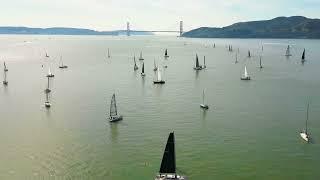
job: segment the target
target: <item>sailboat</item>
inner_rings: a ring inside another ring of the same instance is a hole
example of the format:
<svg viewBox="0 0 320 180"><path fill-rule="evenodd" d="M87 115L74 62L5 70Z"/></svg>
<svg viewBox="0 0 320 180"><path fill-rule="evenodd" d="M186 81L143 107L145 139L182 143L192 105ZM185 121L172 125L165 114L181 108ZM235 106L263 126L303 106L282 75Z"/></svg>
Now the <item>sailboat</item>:
<svg viewBox="0 0 320 180"><path fill-rule="evenodd" d="M141 50L139 60L144 60L144 58L142 56L142 52Z"/></svg>
<svg viewBox="0 0 320 180"><path fill-rule="evenodd" d="M305 50L304 48L302 55L301 61L302 63L305 62Z"/></svg>
<svg viewBox="0 0 320 180"><path fill-rule="evenodd" d="M248 56L250 59L251 56L250 49L248 52Z"/></svg>
<svg viewBox="0 0 320 180"><path fill-rule="evenodd" d="M202 70L202 66L199 65L198 55L196 53L196 63L194 69L195 70Z"/></svg>
<svg viewBox="0 0 320 180"><path fill-rule="evenodd" d="M4 63L4 71L7 72L8 70L8 69L5 62Z"/></svg>
<svg viewBox="0 0 320 180"><path fill-rule="evenodd" d="M49 56L46 51L45 57L47 57L48 59Z"/></svg>
<svg viewBox="0 0 320 180"><path fill-rule="evenodd" d="M204 62L203 69L207 68L206 67L206 57L204 55Z"/></svg>
<svg viewBox="0 0 320 180"><path fill-rule="evenodd" d="M166 48L165 53L164 57L166 58L169 58L169 56Z"/></svg>
<svg viewBox="0 0 320 180"><path fill-rule="evenodd" d="M235 64L238 63L238 53L236 53L236 57Z"/></svg>
<svg viewBox="0 0 320 180"><path fill-rule="evenodd" d="M138 70L138 67L136 63L135 56L134 57L134 69L135 71Z"/></svg>
<svg viewBox="0 0 320 180"><path fill-rule="evenodd" d="M203 90L202 99L202 104L200 104L200 107L204 109L208 109L210 107L206 104L205 103L205 90Z"/></svg>
<svg viewBox="0 0 320 180"><path fill-rule="evenodd" d="M108 58L110 58L111 57L110 52L108 47L107 54Z"/></svg>
<svg viewBox="0 0 320 180"><path fill-rule="evenodd" d="M171 132L169 135L166 145L163 155L160 168L159 173L155 178L155 180L186 180L186 177L181 176L176 173L176 164L175 145L175 141L174 132Z"/></svg>
<svg viewBox="0 0 320 180"><path fill-rule="evenodd" d="M114 122L122 120L124 118L120 115L118 115L116 102L115 95L114 93L111 100L110 110L110 114L109 119L110 122Z"/></svg>
<svg viewBox="0 0 320 180"><path fill-rule="evenodd" d="M50 77L47 77L47 88L45 89L45 93L50 93L51 92L50 87Z"/></svg>
<svg viewBox="0 0 320 180"><path fill-rule="evenodd" d="M247 69L245 65L245 68L243 76L242 75L241 80L250 80L251 79L247 72Z"/></svg>
<svg viewBox="0 0 320 180"><path fill-rule="evenodd" d="M6 66L4 69L4 78L3 83L6 87L8 85L7 76L7 71L5 70Z"/></svg>
<svg viewBox="0 0 320 180"><path fill-rule="evenodd" d="M154 59L154 66L153 70L156 71L157 71L158 68Z"/></svg>
<svg viewBox="0 0 320 180"><path fill-rule="evenodd" d="M50 67L49 67L47 76L45 77L54 77L54 74L51 73L51 71Z"/></svg>
<svg viewBox="0 0 320 180"><path fill-rule="evenodd" d="M46 108L50 108L51 107L51 103L49 101L49 95L50 94L46 93L46 97L45 106Z"/></svg>
<svg viewBox="0 0 320 180"><path fill-rule="evenodd" d="M258 68L262 69L263 68L262 63L262 57L260 55L260 67Z"/></svg>
<svg viewBox="0 0 320 180"><path fill-rule="evenodd" d="M141 75L143 78L145 76L144 69L144 64L143 62Z"/></svg>
<svg viewBox="0 0 320 180"><path fill-rule="evenodd" d="M160 67L158 67L157 74L157 79L152 82L155 84L164 84L165 82L162 78L161 74Z"/></svg>
<svg viewBox="0 0 320 180"><path fill-rule="evenodd" d="M310 134L308 132L307 128L308 116L309 108L309 104L308 102L307 109L306 120L305 129L304 130L300 132L300 135L302 139L308 142L310 141Z"/></svg>
<svg viewBox="0 0 320 180"><path fill-rule="evenodd" d="M214 42L213 47L214 49L216 46Z"/></svg>
<svg viewBox="0 0 320 180"><path fill-rule="evenodd" d="M290 46L288 44L285 55L286 56L288 57L291 56L290 50Z"/></svg>
<svg viewBox="0 0 320 180"><path fill-rule="evenodd" d="M69 67L63 64L62 56L60 56L60 63L59 68L62 69L68 68Z"/></svg>

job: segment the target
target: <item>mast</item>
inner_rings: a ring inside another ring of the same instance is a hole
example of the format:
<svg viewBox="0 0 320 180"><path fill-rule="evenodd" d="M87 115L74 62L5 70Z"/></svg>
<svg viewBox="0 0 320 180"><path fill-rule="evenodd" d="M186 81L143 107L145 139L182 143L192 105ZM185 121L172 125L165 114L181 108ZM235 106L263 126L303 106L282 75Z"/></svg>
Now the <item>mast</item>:
<svg viewBox="0 0 320 180"><path fill-rule="evenodd" d="M205 105L205 90L203 90L203 105Z"/></svg>
<svg viewBox="0 0 320 180"><path fill-rule="evenodd" d="M262 68L262 61L261 63L262 59L261 61L262 57L260 55L260 68Z"/></svg>
<svg viewBox="0 0 320 180"><path fill-rule="evenodd" d="M307 126L308 116L309 108L309 104L308 102L307 109L307 114L306 118L307 116L306 121L306 127L305 132L307 135Z"/></svg>
<svg viewBox="0 0 320 180"><path fill-rule="evenodd" d="M204 55L204 69L206 66L206 62L205 64L206 60L205 62L206 58Z"/></svg>
<svg viewBox="0 0 320 180"><path fill-rule="evenodd" d="M49 81L50 77L47 77L48 81L47 79L47 88L49 91Z"/></svg>
<svg viewBox="0 0 320 180"><path fill-rule="evenodd" d="M168 174L173 173L175 176L176 178L176 165L175 148L175 143L174 132L171 132L169 135L165 149L162 160L159 172L161 174Z"/></svg>
<svg viewBox="0 0 320 180"><path fill-rule="evenodd" d="M110 58L110 52L108 47L108 58Z"/></svg>
<svg viewBox="0 0 320 180"><path fill-rule="evenodd" d="M238 53L236 53L236 59L235 63L239 62L238 61L237 58L238 60Z"/></svg>

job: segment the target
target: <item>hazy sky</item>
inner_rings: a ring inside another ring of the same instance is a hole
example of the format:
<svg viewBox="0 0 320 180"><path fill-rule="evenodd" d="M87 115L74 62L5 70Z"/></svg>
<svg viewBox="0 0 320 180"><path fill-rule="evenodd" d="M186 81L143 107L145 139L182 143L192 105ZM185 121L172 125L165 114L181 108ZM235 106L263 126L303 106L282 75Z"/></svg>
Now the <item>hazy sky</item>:
<svg viewBox="0 0 320 180"><path fill-rule="evenodd" d="M240 21L268 19L280 16L302 15L312 18L320 18L320 0L0 0L0 26L19 26L42 27L77 27L88 28L98 30L106 30L125 29L127 20L131 25L131 29L148 30L177 30L179 25L179 21L183 19L185 31L202 26L209 26L218 27L225 26Z"/></svg>

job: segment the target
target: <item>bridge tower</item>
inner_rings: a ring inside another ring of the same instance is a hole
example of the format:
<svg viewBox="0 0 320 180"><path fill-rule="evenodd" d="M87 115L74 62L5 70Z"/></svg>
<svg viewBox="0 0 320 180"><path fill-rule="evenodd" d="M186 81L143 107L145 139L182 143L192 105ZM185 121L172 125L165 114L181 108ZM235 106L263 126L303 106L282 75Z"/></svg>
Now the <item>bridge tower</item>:
<svg viewBox="0 0 320 180"><path fill-rule="evenodd" d="M181 37L183 33L183 21L180 21L180 31L179 29L180 37Z"/></svg>
<svg viewBox="0 0 320 180"><path fill-rule="evenodd" d="M127 22L127 36L130 36L130 24L131 23Z"/></svg>

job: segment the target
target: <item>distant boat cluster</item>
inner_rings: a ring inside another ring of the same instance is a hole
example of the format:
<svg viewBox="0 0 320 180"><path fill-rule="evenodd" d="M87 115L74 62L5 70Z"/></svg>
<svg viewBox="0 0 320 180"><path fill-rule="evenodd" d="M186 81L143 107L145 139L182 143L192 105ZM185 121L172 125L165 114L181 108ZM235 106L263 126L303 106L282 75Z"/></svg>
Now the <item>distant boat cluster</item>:
<svg viewBox="0 0 320 180"><path fill-rule="evenodd" d="M157 180L170 180L168 179L183 180L187 178L177 174L176 169L175 143L174 132L171 132L169 135L162 159L160 168L159 173L155 178ZM108 115L109 122L113 123L118 121L123 120L123 116L118 113L117 105L116 100L116 94L114 93L111 98L109 116ZM49 65L47 76L46 74L47 86L44 92L46 97L44 105L46 108L50 108L52 106L50 102L50 94L52 90L50 88L50 79L56 77L51 71L51 69ZM161 67L157 64L155 59L153 63L154 64L153 71L155 71L155 77L153 81L154 84L166 84L162 74ZM195 54L195 64L193 68L196 71L204 70L207 69L206 60L206 56L203 56L203 65L200 64L198 54ZM307 109L307 113L306 122L304 130L300 132L300 135L303 140L310 142L310 136L309 132L307 128L309 109L309 103ZM8 68L6 62L3 62L3 69L4 74L3 85L8 87L8 82L7 78ZM252 79L247 70L247 66L245 64L243 73L240 78L240 80L248 81ZM203 89L202 94L202 101L199 106L204 110L208 110L209 106L206 102L205 94L205 89ZM138 60L142 62L141 75L143 79L146 75L145 70L144 60L142 51L141 50ZM59 69L65 69L69 67L63 63L62 55L60 56ZM133 57L134 64L133 65L133 70L137 71L139 68L137 64L135 54ZM290 46L288 45L285 51L285 56L288 57L292 56L290 50ZM304 48L301 58L301 62L304 63L306 59L305 49ZM167 48L165 49L164 54L164 60L169 60L169 56ZM240 51L239 48L236 51L235 64L239 62L238 57ZM233 52L233 45L226 45L228 52ZM259 57L259 68L262 69L262 54ZM107 54L107 58L111 58L110 50L108 47ZM252 54L250 50L248 50L247 58L251 58ZM45 52L45 58L51 57ZM216 44L213 44L212 47L216 49ZM167 64L162 67L167 69ZM263 45L260 51L264 50Z"/></svg>

